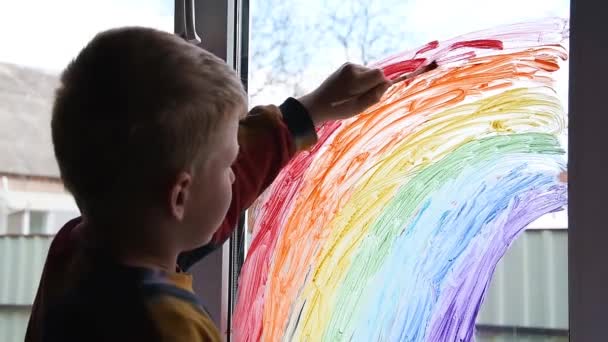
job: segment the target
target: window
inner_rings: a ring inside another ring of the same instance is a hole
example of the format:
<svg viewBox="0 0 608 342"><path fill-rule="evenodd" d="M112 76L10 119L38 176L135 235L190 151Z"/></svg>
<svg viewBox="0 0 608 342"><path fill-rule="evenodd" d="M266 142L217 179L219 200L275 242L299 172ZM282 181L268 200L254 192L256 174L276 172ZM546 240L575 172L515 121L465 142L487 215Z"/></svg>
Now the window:
<svg viewBox="0 0 608 342"><path fill-rule="evenodd" d="M327 75L345 61L369 64L396 53L416 48L436 39L440 41L477 31L520 22L527 22L549 17L569 18L569 0L551 0L535 2L508 3L497 1L415 1L399 2L387 0L373 1L334 1L316 2L251 0L251 19L249 75L248 83L252 104L279 103L287 96L298 96L310 91ZM568 309L567 212L549 213L532 223L519 236L498 264L477 321L477 341L501 340L563 341L568 338ZM564 109L568 107L568 62L562 62L553 87ZM276 324L292 333L298 330L288 318ZM323 314L331 312L332 295L324 295ZM310 298L303 295L291 303L310 303ZM248 247L255 238L250 230L245 240ZM558 138L564 148L567 140L564 131ZM306 275L314 271L314 266L298 271ZM298 291L305 291L305 282L298 285ZM562 42L567 51L568 43L567 34ZM294 258L287 257L286 265L294 262ZM284 284L294 279L287 275ZM272 305L287 297L286 293ZM324 315L323 320L330 320L329 315ZM264 325L270 321L264 317Z"/></svg>

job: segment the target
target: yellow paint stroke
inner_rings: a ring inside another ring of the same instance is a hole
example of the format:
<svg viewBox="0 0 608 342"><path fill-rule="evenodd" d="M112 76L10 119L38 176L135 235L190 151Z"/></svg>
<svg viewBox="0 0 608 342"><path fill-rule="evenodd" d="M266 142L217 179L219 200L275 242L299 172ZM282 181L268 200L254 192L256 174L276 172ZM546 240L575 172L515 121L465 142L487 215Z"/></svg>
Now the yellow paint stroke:
<svg viewBox="0 0 608 342"><path fill-rule="evenodd" d="M524 88L511 90L480 101L464 105L430 116L428 121L420 126L420 130L405 138L393 153L388 155L363 177L343 210L328 226L329 235L318 257L320 261L312 274L312 282L307 282L292 310L297 313L303 307L294 339L314 341L320 340L331 314L342 314L333 307L337 288L342 284L342 280L349 268L351 260L359 244L399 187L420 170L433 163L469 141L497 134L503 134L504 130L517 133L528 132L559 133L563 128L562 111L557 97L539 89L528 89ZM492 125L500 120L502 128L499 132ZM294 327L290 324L287 331L291 336L290 329Z"/></svg>

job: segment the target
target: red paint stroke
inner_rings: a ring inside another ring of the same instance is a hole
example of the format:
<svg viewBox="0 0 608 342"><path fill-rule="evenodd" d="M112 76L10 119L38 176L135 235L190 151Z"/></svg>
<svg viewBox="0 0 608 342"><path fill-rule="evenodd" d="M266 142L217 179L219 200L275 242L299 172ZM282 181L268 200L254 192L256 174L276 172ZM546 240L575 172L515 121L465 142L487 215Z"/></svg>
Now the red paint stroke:
<svg viewBox="0 0 608 342"><path fill-rule="evenodd" d="M405 73L409 73L414 71L426 63L427 60L424 58L415 59L407 60L388 65L383 68L384 75L391 80Z"/></svg>
<svg viewBox="0 0 608 342"><path fill-rule="evenodd" d="M461 41L453 43L442 51L436 54L434 60L441 64L442 63L461 61L470 59L476 57L475 51L468 51L464 53L456 55L449 55L449 53L455 50L465 48L480 49L503 50L503 42L495 39L484 39L482 40L477 40ZM413 59L405 60L387 65L383 68L384 73L387 78L392 80L406 73L413 72L430 61L430 58L415 58ZM428 43L417 51L416 55L436 49L439 45L439 41L433 41Z"/></svg>
<svg viewBox="0 0 608 342"><path fill-rule="evenodd" d="M449 50L453 50L466 47L482 49L488 49L503 50L503 42L499 40L487 39L485 40L478 40L462 41L454 43L449 47Z"/></svg>
<svg viewBox="0 0 608 342"><path fill-rule="evenodd" d="M424 53L437 48L439 46L439 42L436 40L428 43L417 51L416 54L416 55Z"/></svg>

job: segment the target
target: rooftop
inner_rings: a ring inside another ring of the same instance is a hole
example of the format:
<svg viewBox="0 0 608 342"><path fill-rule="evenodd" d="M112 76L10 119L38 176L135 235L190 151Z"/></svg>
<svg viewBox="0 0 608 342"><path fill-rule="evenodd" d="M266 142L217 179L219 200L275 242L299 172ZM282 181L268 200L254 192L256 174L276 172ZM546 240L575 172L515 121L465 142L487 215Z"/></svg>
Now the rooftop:
<svg viewBox="0 0 608 342"><path fill-rule="evenodd" d="M58 76L34 69L0 62L0 173L15 174L20 175L59 178L59 172L53 152L50 127L51 111L54 91L58 83Z"/></svg>

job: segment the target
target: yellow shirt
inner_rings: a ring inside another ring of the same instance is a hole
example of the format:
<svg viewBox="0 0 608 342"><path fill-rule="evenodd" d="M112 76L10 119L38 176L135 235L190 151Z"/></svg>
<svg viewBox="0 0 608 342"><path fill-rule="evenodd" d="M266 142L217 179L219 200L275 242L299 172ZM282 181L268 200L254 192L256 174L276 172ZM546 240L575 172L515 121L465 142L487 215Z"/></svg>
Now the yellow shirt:
<svg viewBox="0 0 608 342"><path fill-rule="evenodd" d="M164 290L160 289L157 295L152 294L147 302L147 308L150 314L150 318L155 321L162 341L221 341L221 336L219 331L202 306L192 300L195 298L189 298L181 295L190 294L195 297L192 287L192 275L185 273L172 273L166 275L166 279L177 289L184 291L184 292L169 293L166 287Z"/></svg>

